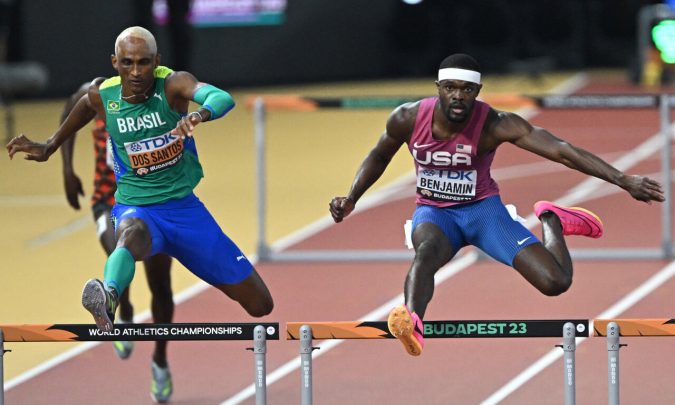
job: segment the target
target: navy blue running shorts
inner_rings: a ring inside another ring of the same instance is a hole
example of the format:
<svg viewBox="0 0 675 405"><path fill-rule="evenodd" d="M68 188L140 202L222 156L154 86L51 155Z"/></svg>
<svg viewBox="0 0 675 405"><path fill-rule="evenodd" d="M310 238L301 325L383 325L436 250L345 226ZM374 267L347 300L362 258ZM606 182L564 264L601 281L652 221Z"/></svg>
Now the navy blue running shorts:
<svg viewBox="0 0 675 405"><path fill-rule="evenodd" d="M413 215L413 234L416 227L422 223L431 222L438 226L448 238L453 249L453 256L464 246L473 245L480 249L491 257L509 266L513 266L513 260L518 252L529 245L540 242L537 237L519 222L511 217L503 204L499 195L495 195L476 202L455 205L450 207L442 208L426 205L419 205Z"/></svg>
<svg viewBox="0 0 675 405"><path fill-rule="evenodd" d="M122 219L134 217L142 219L148 226L152 239L152 251L150 256L160 253L165 253L175 258L199 278L212 285L238 284L252 274L253 266L232 240L226 236L204 205L193 193L185 197L160 204L143 206L131 206L117 203L113 208L112 213L115 230Z"/></svg>

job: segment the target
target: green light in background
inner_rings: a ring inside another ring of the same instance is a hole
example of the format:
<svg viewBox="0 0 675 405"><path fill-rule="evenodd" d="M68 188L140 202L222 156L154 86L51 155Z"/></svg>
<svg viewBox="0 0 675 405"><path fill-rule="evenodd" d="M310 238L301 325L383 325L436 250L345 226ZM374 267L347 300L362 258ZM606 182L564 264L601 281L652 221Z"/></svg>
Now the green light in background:
<svg viewBox="0 0 675 405"><path fill-rule="evenodd" d="M675 21L671 20L663 20L652 28L652 38L656 46L661 53L661 57L664 62L670 64L675 63Z"/></svg>

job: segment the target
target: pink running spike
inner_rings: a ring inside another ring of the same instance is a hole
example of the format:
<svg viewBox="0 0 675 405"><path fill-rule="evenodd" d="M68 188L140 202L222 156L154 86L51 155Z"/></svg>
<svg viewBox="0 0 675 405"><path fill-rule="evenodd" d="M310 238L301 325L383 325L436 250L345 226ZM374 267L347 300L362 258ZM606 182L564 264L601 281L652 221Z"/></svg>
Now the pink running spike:
<svg viewBox="0 0 675 405"><path fill-rule="evenodd" d="M545 212L549 211L558 216L563 228L563 235L579 235L594 238L600 238L603 234L603 226L602 222L598 216L592 212L586 209L578 207L564 207L556 205L548 201L540 201L534 204L534 211L538 218Z"/></svg>
<svg viewBox="0 0 675 405"><path fill-rule="evenodd" d="M387 320L389 330L391 334L402 342L407 352L411 355L416 356L420 355L424 346L423 329L423 324L417 313L411 313L406 305L399 305L392 309Z"/></svg>

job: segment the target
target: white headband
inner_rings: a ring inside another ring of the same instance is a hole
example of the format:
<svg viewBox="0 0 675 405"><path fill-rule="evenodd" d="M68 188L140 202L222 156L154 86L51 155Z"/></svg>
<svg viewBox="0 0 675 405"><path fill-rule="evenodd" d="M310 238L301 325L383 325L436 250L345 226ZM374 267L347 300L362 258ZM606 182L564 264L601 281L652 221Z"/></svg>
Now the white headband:
<svg viewBox="0 0 675 405"><path fill-rule="evenodd" d="M447 80L459 80L471 82L478 84L480 84L481 76L479 72L471 70L455 68L444 68L439 70L438 75L438 81Z"/></svg>

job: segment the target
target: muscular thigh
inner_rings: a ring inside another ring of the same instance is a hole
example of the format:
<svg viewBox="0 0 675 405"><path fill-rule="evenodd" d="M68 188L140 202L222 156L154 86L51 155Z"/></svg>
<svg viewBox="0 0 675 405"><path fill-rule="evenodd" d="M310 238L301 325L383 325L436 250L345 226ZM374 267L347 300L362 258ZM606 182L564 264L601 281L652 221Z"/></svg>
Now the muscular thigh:
<svg viewBox="0 0 675 405"><path fill-rule="evenodd" d="M253 267L241 250L221 229L215 220L202 204L198 202L174 211L169 223L162 225L166 240L166 253L174 257L198 277L212 285L237 284L249 277L253 271Z"/></svg>
<svg viewBox="0 0 675 405"><path fill-rule="evenodd" d="M413 217L413 241L416 248L422 242L431 240L438 243L438 248L442 247L450 250L448 258L452 258L466 243L462 230L456 221L452 212L447 208L441 208L424 205L419 205L415 211ZM446 238L435 237L435 235L442 235Z"/></svg>
<svg viewBox="0 0 675 405"><path fill-rule="evenodd" d="M113 208L111 215L116 234L119 230L120 225L124 220L131 219L140 219L145 225L150 234L151 244L151 250L148 254L147 257L163 252L165 244L164 235L159 226L156 219L156 215L152 210L151 206L132 206L121 204L116 204Z"/></svg>
<svg viewBox="0 0 675 405"><path fill-rule="evenodd" d="M493 196L467 206L463 215L466 219L463 225L467 230L467 239L469 243L479 248L491 257L509 266L513 266L513 261L519 251L526 247L540 242L537 237L509 214L498 196Z"/></svg>

